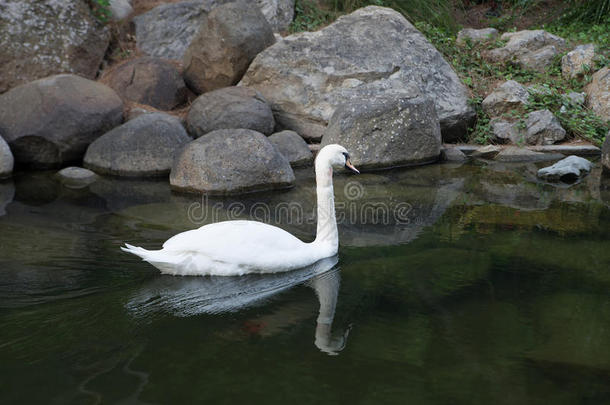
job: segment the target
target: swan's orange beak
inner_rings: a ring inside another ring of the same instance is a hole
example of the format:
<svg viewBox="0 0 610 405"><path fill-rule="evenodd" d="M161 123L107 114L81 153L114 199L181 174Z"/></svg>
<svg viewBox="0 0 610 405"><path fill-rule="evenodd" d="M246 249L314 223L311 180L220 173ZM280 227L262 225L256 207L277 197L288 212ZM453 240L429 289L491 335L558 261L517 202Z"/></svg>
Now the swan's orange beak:
<svg viewBox="0 0 610 405"><path fill-rule="evenodd" d="M359 170L354 167L349 158L346 159L345 167L352 171L353 172L357 174L361 173L359 171Z"/></svg>

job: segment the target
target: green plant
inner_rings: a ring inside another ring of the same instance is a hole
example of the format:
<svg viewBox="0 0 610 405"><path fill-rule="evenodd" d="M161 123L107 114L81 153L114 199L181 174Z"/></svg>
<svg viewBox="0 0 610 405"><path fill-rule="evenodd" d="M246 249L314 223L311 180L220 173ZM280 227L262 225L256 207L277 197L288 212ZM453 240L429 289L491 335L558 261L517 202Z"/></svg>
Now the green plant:
<svg viewBox="0 0 610 405"><path fill-rule="evenodd" d="M111 19L110 0L88 0L89 5L94 15L99 21L103 23L107 23Z"/></svg>
<svg viewBox="0 0 610 405"><path fill-rule="evenodd" d="M313 0L295 0L295 13L293 21L290 26L289 31L293 33L305 31L314 31L325 25L330 23L337 18L337 13L326 9L320 8L317 2Z"/></svg>
<svg viewBox="0 0 610 405"><path fill-rule="evenodd" d="M489 144L493 139L493 132L490 118L483 110L481 105L482 101L482 97L474 97L469 99L469 103L475 108L476 116L476 125L469 129L469 139L479 144Z"/></svg>

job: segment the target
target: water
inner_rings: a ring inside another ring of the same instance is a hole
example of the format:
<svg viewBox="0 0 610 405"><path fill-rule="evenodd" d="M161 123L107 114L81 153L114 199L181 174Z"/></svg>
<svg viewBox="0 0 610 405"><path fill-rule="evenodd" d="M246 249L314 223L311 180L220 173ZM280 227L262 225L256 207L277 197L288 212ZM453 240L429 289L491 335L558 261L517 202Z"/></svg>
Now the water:
<svg viewBox="0 0 610 405"><path fill-rule="evenodd" d="M0 404L275 403L293 403L536 404L610 404L610 181L596 170L580 184L561 188L536 182L534 165L509 166L463 165L439 165L335 178L341 244L339 255L307 269L282 274L236 278L179 278L159 275L153 267L117 249L123 241L155 249L174 233L225 218L258 218L280 226L308 241L315 237L314 182L309 169L298 171L298 187L284 192L253 194L237 199L206 199L172 194L164 181L104 179L84 190L63 189L49 173L20 174L0 187Z"/></svg>

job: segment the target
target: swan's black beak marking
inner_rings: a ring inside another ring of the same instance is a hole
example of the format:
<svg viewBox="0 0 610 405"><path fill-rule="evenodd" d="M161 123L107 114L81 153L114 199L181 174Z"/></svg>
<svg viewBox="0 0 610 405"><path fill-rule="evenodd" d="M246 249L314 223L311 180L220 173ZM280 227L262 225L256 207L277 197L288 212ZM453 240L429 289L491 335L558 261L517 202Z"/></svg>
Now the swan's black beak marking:
<svg viewBox="0 0 610 405"><path fill-rule="evenodd" d="M349 154L347 153L343 153L346 159L345 165L345 169L346 168L353 172L357 174L360 174L359 170L355 168L353 164L351 163Z"/></svg>

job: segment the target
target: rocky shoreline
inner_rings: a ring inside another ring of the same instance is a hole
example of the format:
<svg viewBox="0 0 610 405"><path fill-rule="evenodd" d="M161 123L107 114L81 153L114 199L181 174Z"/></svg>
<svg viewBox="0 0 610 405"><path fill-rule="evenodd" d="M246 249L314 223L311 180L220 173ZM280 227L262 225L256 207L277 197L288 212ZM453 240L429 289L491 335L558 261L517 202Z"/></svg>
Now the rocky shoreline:
<svg viewBox="0 0 610 405"><path fill-rule="evenodd" d="M545 87L525 86L513 79L498 84L479 105L490 118L494 146L461 146L477 117L468 89L440 52L403 15L392 9L375 6L364 7L315 32L303 32L283 37L276 33L286 28L294 11L294 1L186 1L163 4L137 16L130 15L128 2L112 2L115 18L133 21L139 56L97 72L109 43L109 29L96 22L83 0L56 1L9 1L2 19L12 28L0 34L11 46L2 51L5 62L0 68L0 176L10 176L14 166L27 169L58 169L80 163L97 174L129 177L168 176L172 189L184 192L230 194L290 187L296 181L292 167L310 164L319 145L339 142L351 152L354 165L373 170L446 161L462 162L472 158L503 162L556 161L568 155L601 156L600 164L610 172L610 136L600 149L584 142L574 144L574 138L549 109L532 109L532 96L545 94ZM569 51L566 40L542 30L526 30L501 34L496 29L464 29L458 34L457 43L465 48L474 43L498 43L482 55L495 63L514 63L526 68L544 71L562 53L561 72L566 79L592 75L583 93L571 92L560 96L564 107L579 106L592 110L602 121L610 122L610 68L591 71L597 57L594 45L580 45ZM40 43L34 42L42 24L53 31ZM93 179L91 175L73 170L63 174Z"/></svg>

